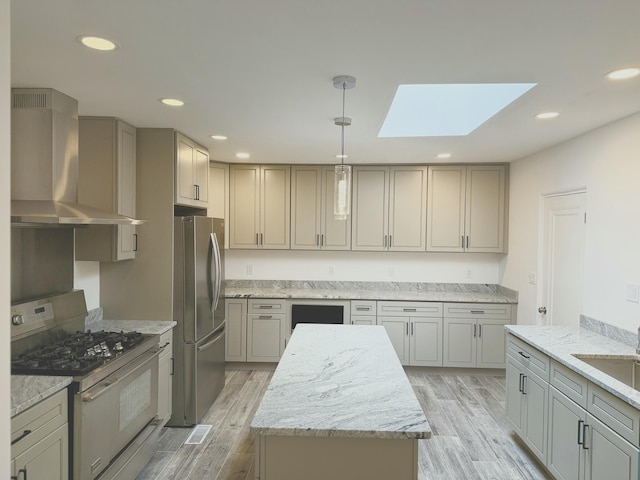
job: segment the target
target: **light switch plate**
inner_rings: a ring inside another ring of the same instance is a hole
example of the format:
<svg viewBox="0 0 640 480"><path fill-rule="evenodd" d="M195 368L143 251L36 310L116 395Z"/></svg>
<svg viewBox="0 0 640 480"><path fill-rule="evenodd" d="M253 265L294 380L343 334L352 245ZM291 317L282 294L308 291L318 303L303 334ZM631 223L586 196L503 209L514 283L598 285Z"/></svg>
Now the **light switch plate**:
<svg viewBox="0 0 640 480"><path fill-rule="evenodd" d="M530 272L528 276L529 283L533 285L536 285L537 280L536 277L536 273L534 272Z"/></svg>
<svg viewBox="0 0 640 480"><path fill-rule="evenodd" d="M634 303L640 303L640 285L634 284L628 284L627 287L627 301Z"/></svg>

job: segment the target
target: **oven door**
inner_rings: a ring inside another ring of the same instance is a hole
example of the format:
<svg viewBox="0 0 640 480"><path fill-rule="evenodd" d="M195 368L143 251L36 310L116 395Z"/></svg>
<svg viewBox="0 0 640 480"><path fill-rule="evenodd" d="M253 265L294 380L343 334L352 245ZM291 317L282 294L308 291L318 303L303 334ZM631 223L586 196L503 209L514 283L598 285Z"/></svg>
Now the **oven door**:
<svg viewBox="0 0 640 480"><path fill-rule="evenodd" d="M88 390L76 393L74 400L74 444L73 451L74 479L80 480L93 479L99 475L128 443L132 441L157 414L158 370L158 361L159 351L155 349L141 355Z"/></svg>

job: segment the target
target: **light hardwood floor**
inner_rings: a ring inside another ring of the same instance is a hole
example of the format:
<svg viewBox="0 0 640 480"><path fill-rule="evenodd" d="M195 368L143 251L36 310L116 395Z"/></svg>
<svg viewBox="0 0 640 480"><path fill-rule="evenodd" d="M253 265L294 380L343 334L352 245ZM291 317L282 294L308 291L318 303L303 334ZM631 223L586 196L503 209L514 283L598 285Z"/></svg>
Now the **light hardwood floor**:
<svg viewBox="0 0 640 480"><path fill-rule="evenodd" d="M511 433L504 413L505 375L499 371L413 368L407 368L407 375L426 414L433 432L432 439L419 441L419 480L493 479L498 480L543 479L549 478L531 455ZM164 428L160 438L160 447L156 455L140 474L136 480L204 480L253 480L254 440L249 432L249 424L273 372L273 366L262 366L252 369L235 365L228 366L225 388L201 423L213 425L212 430L201 445L183 445L192 429L180 428Z"/></svg>

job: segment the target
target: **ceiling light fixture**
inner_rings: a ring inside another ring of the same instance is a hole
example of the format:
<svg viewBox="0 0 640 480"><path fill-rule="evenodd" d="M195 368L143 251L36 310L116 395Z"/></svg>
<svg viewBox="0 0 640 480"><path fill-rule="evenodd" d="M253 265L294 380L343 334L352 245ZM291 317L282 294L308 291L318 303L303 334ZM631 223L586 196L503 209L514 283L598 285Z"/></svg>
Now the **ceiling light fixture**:
<svg viewBox="0 0 640 480"><path fill-rule="evenodd" d="M535 118L540 119L551 119L555 118L559 116L559 113L557 112L543 112L535 115Z"/></svg>
<svg viewBox="0 0 640 480"><path fill-rule="evenodd" d="M184 102L178 99L170 98L163 98L159 100L164 104L170 106L183 106Z"/></svg>
<svg viewBox="0 0 640 480"><path fill-rule="evenodd" d="M93 36L89 35L82 35L77 37L77 40L85 46L96 50L107 51L116 50L117 46L114 42L102 37Z"/></svg>
<svg viewBox="0 0 640 480"><path fill-rule="evenodd" d="M235 154L236 158L241 159L246 159L250 158L250 154L245 152L239 152Z"/></svg>
<svg viewBox="0 0 640 480"><path fill-rule="evenodd" d="M436 155L436 158L441 159L447 159L451 158L452 154L450 153L444 152Z"/></svg>
<svg viewBox="0 0 640 480"><path fill-rule="evenodd" d="M342 89L342 116L334 118L334 123L341 127L341 153L335 157L341 159L341 163L335 166L334 197L334 215L336 220L346 220L350 214L351 186L351 165L344 165L344 159L348 157L345 153L344 144L344 127L351 125L351 118L345 116L345 97L346 89L355 89L356 81L355 77L343 75L332 78L334 88Z"/></svg>
<svg viewBox="0 0 640 480"><path fill-rule="evenodd" d="M211 135L210 137L214 140L219 141L223 141L228 139L228 137L223 135Z"/></svg>
<svg viewBox="0 0 640 480"><path fill-rule="evenodd" d="M606 77L611 80L623 80L633 78L640 75L640 68L636 67L631 67L615 70L606 74Z"/></svg>

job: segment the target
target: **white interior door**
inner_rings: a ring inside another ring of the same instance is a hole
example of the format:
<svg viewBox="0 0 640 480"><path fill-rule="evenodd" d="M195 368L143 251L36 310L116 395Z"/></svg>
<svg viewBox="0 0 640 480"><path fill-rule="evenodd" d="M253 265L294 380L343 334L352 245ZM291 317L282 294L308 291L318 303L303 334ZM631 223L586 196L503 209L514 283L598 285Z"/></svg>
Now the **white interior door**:
<svg viewBox="0 0 640 480"><path fill-rule="evenodd" d="M582 307L583 269L586 214L586 192L548 197L544 201L543 271L542 302L539 312L549 325L561 325L578 326Z"/></svg>

